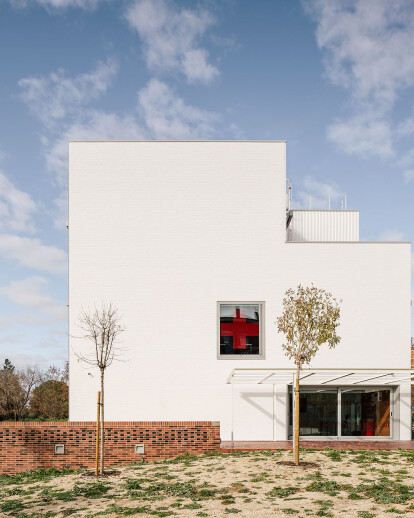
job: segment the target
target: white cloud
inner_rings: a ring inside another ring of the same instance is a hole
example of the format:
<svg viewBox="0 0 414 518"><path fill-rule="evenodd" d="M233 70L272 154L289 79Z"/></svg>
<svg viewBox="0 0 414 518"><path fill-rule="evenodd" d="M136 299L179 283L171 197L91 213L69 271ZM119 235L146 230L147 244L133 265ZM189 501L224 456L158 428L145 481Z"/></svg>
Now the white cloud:
<svg viewBox="0 0 414 518"><path fill-rule="evenodd" d="M414 10L411 0L395 0L391 3L387 0L317 0L307 4L317 20L318 26L316 35L319 47L326 50L326 71L332 82L352 90L356 96L362 99L372 96L380 102L393 103L399 89L411 86L414 82L414 54L411 49L414 36Z"/></svg>
<svg viewBox="0 0 414 518"><path fill-rule="evenodd" d="M8 178L0 171L0 230L5 231L11 231L34 232L34 227L32 221L33 214L36 212L37 208L36 204L28 194L16 188Z"/></svg>
<svg viewBox="0 0 414 518"><path fill-rule="evenodd" d="M53 319L59 320L67 318L67 311L66 307L48 295L44 293L44 289L47 284L47 280L43 277L35 276L19 281L12 281L9 286L0 287L0 294L6 297L12 302L21 306L29 308L37 312L43 313L49 316Z"/></svg>
<svg viewBox="0 0 414 518"><path fill-rule="evenodd" d="M11 5L16 8L24 8L31 7L37 5L41 6L48 9L50 8L55 9L75 8L79 8L87 10L92 10L97 8L98 4L109 0L9 0Z"/></svg>
<svg viewBox="0 0 414 518"><path fill-rule="evenodd" d="M401 156L401 158L397 161L397 165L403 168L408 169L413 167L414 165L414 148L411 148Z"/></svg>
<svg viewBox="0 0 414 518"><path fill-rule="evenodd" d="M306 9L313 16L317 23L316 33L318 46L324 51L326 75L334 84L342 87L350 92L351 104L354 114L347 121L335 123L329 130L329 137L347 153L388 157L392 154L391 129L390 117L397 99L404 90L414 86L414 54L411 49L414 38L414 4L409 0L395 0L391 3L387 0L310 0L305 2Z"/></svg>
<svg viewBox="0 0 414 518"><path fill-rule="evenodd" d="M390 125L387 120L378 118L372 118L365 114L361 114L353 117L347 120L334 123L329 126L327 134L329 139L341 149L348 154L356 154L363 157L376 156L383 158L387 158L393 156L392 141L392 133Z"/></svg>
<svg viewBox="0 0 414 518"><path fill-rule="evenodd" d="M104 63L100 63L89 73L79 75L72 78L67 77L63 69L52 73L48 76L23 78L18 83L21 93L21 97L35 116L49 128L57 121L72 117L86 105L106 92L117 72L118 66L112 59Z"/></svg>
<svg viewBox="0 0 414 518"><path fill-rule="evenodd" d="M163 72L179 71L184 74L190 83L195 82L208 83L220 74L218 69L209 62L209 54L207 50L199 46L199 41L210 26L214 23L214 19L209 12L200 10L178 9L172 3L161 0L137 0L127 10L125 16L131 27L136 30L144 44L146 61L149 68L154 71Z"/></svg>
<svg viewBox="0 0 414 518"><path fill-rule="evenodd" d="M293 202L292 204L294 209L309 209L311 204L312 209L329 209L329 199L330 197L331 209L340 209L340 203L344 198L344 193L339 190L336 186L331 183L327 183L321 182L309 176L305 177L301 188L296 193L293 189Z"/></svg>
<svg viewBox="0 0 414 518"><path fill-rule="evenodd" d="M404 236L403 232L395 230L388 229L383 232L379 235L377 240L379 241L394 242L399 242L404 240Z"/></svg>
<svg viewBox="0 0 414 518"><path fill-rule="evenodd" d="M187 139L208 138L215 134L215 125L218 121L217 115L199 109L193 106L188 105L169 88L166 84L153 78L138 94L139 108L142 113L145 124L151 137L158 139Z"/></svg>
<svg viewBox="0 0 414 518"><path fill-rule="evenodd" d="M410 170L405 170L403 174L404 179L405 183L408 183L414 180L414 169L408 169Z"/></svg>
<svg viewBox="0 0 414 518"><path fill-rule="evenodd" d="M404 120L397 128L398 134L404 137L409 137L413 135L414 135L414 116L412 115Z"/></svg>
<svg viewBox="0 0 414 518"><path fill-rule="evenodd" d="M58 274L67 274L67 253L55 246L43 245L39 239L23 237L7 234L0 234L0 254L3 258L17 261L21 266L51 273Z"/></svg>

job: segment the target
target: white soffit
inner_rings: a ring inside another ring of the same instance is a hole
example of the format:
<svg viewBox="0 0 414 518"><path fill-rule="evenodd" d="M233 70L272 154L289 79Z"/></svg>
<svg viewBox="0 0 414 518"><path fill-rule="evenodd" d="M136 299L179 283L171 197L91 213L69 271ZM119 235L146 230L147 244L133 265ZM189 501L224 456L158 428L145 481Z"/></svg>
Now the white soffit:
<svg viewBox="0 0 414 518"><path fill-rule="evenodd" d="M389 386L402 384L409 384L414 381L414 369L320 369L306 368L301 371L299 379L302 386L308 385L309 386L322 385L326 387L331 386L352 386L357 388L359 386ZM227 378L226 384L280 384L291 385L294 383L296 375L296 369L277 369L255 368L234 368Z"/></svg>

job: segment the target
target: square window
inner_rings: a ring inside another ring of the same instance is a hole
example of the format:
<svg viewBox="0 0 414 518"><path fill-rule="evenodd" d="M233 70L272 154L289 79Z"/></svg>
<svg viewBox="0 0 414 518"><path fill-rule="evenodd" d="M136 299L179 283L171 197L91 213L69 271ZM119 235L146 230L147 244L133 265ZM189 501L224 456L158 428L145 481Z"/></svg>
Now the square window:
<svg viewBox="0 0 414 518"><path fill-rule="evenodd" d="M238 303L234 302L218 302L219 320L219 347L218 354L219 358L239 357L237 358L247 357L251 358L254 357L263 358L263 342L262 338L263 316L263 303L256 302L252 303L242 302Z"/></svg>

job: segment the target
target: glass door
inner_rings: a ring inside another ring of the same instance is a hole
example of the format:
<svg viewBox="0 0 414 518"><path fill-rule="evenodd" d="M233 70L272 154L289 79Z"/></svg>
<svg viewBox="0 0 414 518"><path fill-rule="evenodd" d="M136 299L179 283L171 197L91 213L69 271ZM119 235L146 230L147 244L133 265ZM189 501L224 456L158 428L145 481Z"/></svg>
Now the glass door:
<svg viewBox="0 0 414 518"><path fill-rule="evenodd" d="M300 419L300 436L321 437L337 436L338 432L338 389L300 389ZM289 411L289 436L292 436L293 432L292 422L293 418L293 398L289 397L290 406ZM290 387L290 396L292 396L292 390Z"/></svg>
<svg viewBox="0 0 414 518"><path fill-rule="evenodd" d="M341 389L341 435L346 437L353 436L372 436L389 437L391 425L391 406L390 389L378 390L379 389L357 390L353 390Z"/></svg>
<svg viewBox="0 0 414 518"><path fill-rule="evenodd" d="M391 437L392 398L391 389L373 388L356 389L342 388L331 388L309 387L300 389L300 436L304 438L321 437L336 437L340 438L355 437ZM289 386L289 428L288 435L291 440L293 433L293 419L294 391Z"/></svg>

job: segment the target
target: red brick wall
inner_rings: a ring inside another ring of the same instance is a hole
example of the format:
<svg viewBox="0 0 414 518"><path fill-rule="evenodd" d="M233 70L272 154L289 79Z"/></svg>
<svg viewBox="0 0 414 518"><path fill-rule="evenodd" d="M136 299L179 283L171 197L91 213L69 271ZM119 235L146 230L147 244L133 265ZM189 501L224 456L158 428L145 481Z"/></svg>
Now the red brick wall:
<svg viewBox="0 0 414 518"><path fill-rule="evenodd" d="M96 426L94 422L0 422L0 474L9 474L42 468L90 468L94 466L95 456ZM220 445L220 426L218 422L107 422L105 426L105 465L120 465L144 459L146 461L169 458L187 453L192 454L219 451ZM55 454L55 444L65 444L65 451L63 455ZM145 444L145 454L135 454L135 444Z"/></svg>

